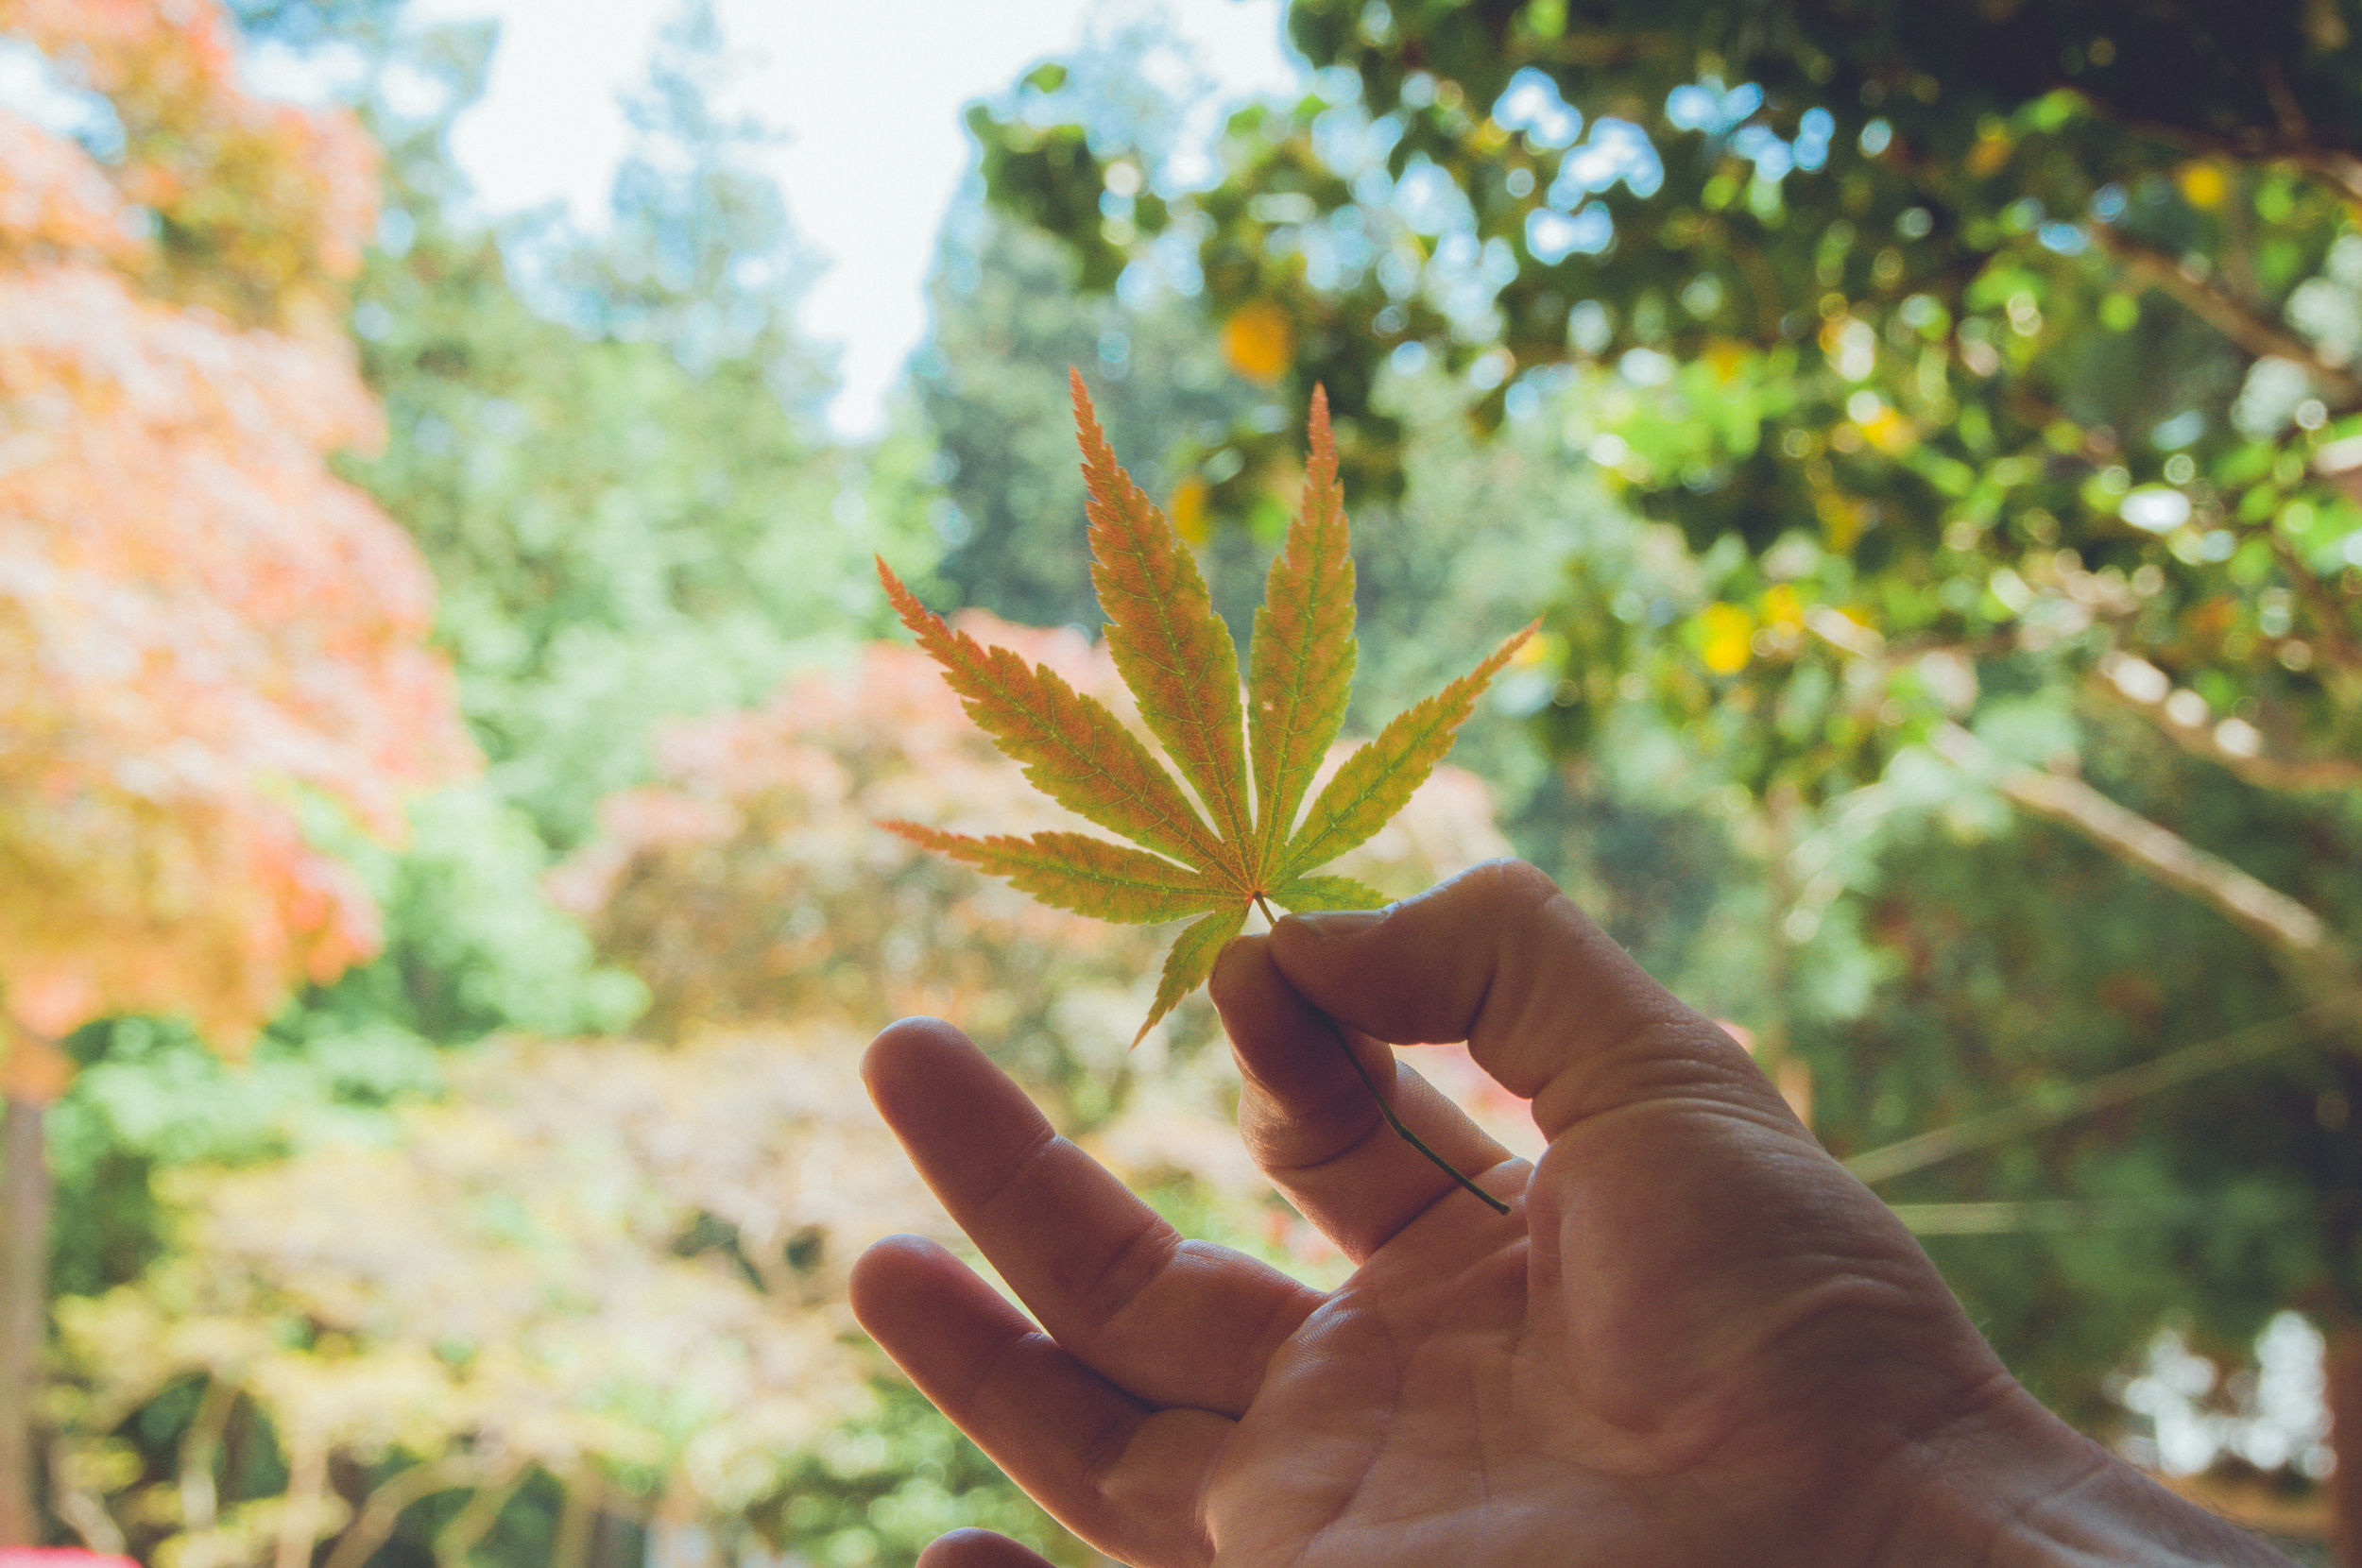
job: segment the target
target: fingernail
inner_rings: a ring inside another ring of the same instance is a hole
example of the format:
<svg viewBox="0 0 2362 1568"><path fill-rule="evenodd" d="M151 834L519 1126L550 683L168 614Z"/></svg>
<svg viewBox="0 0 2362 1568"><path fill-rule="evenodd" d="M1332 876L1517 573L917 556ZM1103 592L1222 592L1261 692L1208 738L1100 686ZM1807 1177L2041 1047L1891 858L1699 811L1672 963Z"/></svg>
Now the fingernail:
<svg viewBox="0 0 2362 1568"><path fill-rule="evenodd" d="M1324 942L1350 936L1376 925L1384 919L1386 912L1382 910L1309 912L1289 915L1289 919L1303 926Z"/></svg>

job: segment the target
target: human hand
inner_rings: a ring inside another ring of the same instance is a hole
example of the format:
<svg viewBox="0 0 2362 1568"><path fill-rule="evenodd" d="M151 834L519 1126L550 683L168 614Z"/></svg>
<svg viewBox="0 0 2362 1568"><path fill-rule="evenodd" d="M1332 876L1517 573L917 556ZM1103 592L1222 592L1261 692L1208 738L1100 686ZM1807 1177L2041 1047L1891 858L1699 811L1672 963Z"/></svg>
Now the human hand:
<svg viewBox="0 0 2362 1568"><path fill-rule="evenodd" d="M949 1025L910 1019L882 1032L864 1066L874 1098L947 1207L1036 1316L1040 1330L943 1250L909 1237L879 1243L854 1270L855 1313L922 1389L1054 1516L1104 1553L1142 1568L1333 1568L1758 1564L2275 1563L2282 1559L2150 1484L2048 1415L2008 1375L1891 1212L1822 1150L1733 1040L1667 994L1532 867L1495 861L1378 916L1293 917L1225 952L1212 988L1242 1071L1241 1133L1272 1181L1359 1266L1326 1296L1230 1251L1183 1239L1048 1124L1021 1094ZM1465 1039L1477 1063L1532 1107L1549 1147L1535 1166L1512 1159L1383 1044ZM1512 1208L1494 1216L1389 1131L1315 1008L1333 1018L1406 1123ZM1042 1568L1042 1559L1002 1538L963 1531L930 1547L921 1568Z"/></svg>

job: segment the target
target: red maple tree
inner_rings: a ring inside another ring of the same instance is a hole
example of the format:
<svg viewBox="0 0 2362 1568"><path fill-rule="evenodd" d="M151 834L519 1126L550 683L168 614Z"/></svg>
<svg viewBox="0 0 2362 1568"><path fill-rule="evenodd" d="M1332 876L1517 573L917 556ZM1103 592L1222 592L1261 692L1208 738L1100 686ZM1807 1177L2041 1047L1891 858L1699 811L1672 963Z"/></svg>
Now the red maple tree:
<svg viewBox="0 0 2362 1568"><path fill-rule="evenodd" d="M0 1261L0 1544L34 1540L26 1411L40 1341L45 1204L39 1116L69 1076L60 1037L93 1019L135 1011L187 1014L223 1048L239 1048L301 980L329 979L375 946L375 912L348 868L306 841L303 811L327 802L383 837L400 831L399 789L462 768L470 757L445 666L425 647L434 587L403 531L327 466L331 452L378 440L382 422L341 331L343 293L375 218L374 151L351 118L255 100L235 80L232 26L212 0L0 0L0 30L44 52L62 81L104 96L124 128L122 155L107 164L21 117L0 112L0 1089L9 1100L5 1261Z"/></svg>

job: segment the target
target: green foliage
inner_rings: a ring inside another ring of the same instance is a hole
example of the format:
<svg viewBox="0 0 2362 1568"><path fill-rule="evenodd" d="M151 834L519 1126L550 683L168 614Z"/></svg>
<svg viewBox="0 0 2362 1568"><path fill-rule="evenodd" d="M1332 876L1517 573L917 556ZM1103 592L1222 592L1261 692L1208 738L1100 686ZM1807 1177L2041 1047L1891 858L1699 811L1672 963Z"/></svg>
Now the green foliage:
<svg viewBox="0 0 2362 1568"><path fill-rule="evenodd" d="M844 649L875 608L858 575L874 537L837 519L865 503L860 475L781 401L778 360L747 352L693 371L663 341L588 338L527 308L492 237L438 233L430 213L402 255L373 260L355 315L368 341L364 365L386 402L395 435L385 455L355 468L355 476L412 528L444 585L438 633L458 662L463 700L502 795L524 807L553 844L570 845L588 830L593 801L645 775L647 734L659 717L749 702L790 670ZM772 333L781 330L792 296L770 299Z"/></svg>
<svg viewBox="0 0 2362 1568"><path fill-rule="evenodd" d="M437 1555L452 1555L508 1514L511 1495L536 1473L603 1508L668 1491L701 1513L730 1518L776 1493L794 1457L869 1407L872 1357L842 1332L835 1309L849 1259L884 1230L939 1227L933 1204L858 1091L858 1037L830 1028L717 1039L677 1051L627 1044L505 1042L454 1064L449 1099L394 1106L365 1130L305 1124L280 1161L227 1167L182 1161L162 1187L174 1207L173 1248L130 1282L61 1304L60 1407L94 1476L127 1420L193 1381L207 1392L185 1427L165 1416L161 1471L214 1478L212 1490L169 1486L145 1496L137 1470L95 1485L147 1554L250 1553L256 1542L331 1542L355 1562L396 1530L418 1532L409 1507L432 1491L470 1491L469 1505L433 1526ZM214 1450L234 1439L282 1465L244 1474ZM533 1526L522 1522L506 1550L529 1546Z"/></svg>
<svg viewBox="0 0 2362 1568"><path fill-rule="evenodd" d="M2271 1312L2295 1303L2319 1312L2350 1295L2362 1262L2339 1200L2362 1176L2347 1117L2362 1081L2349 1055L2301 1048L1956 1159L1881 1186L1896 1202L2079 1199L2096 1206L2089 1222L1997 1236L1931 1237L1928 1245L1999 1350L2051 1400L2085 1420L2103 1421L2107 1406L2095 1370L2125 1363L2168 1314L2217 1352L2239 1352ZM1816 1130L1841 1155L1889 1144L1909 1133L2029 1101L2286 1012L2286 982L2265 954L2219 917L2055 828L1965 841L1926 817L1883 852L1887 872L1866 917L1897 963L1866 1009L1840 1031L1798 1044L1817 1068ZM2137 749L2093 756L2111 793L2155 810L2189 781ZM2241 843L2297 847L2268 802L2252 802ZM2358 846L2351 830L2326 850L2351 865Z"/></svg>
<svg viewBox="0 0 2362 1568"><path fill-rule="evenodd" d="M129 1529L143 1557L171 1535L192 1551L268 1556L304 1472L304 1404L346 1377L387 1376L376 1411L356 1392L364 1427L419 1391L417 1356L447 1354L417 1302L360 1324L303 1297L304 1267L221 1242L219 1200L294 1182L280 1210L293 1222L313 1191L350 1215L369 1197L336 1172L433 1146L439 1101L486 1094L480 1079L453 1085L454 1052L493 1033L571 1036L618 1030L647 1002L641 981L600 963L584 932L539 887L555 852L589 833L600 796L644 777L660 719L751 702L789 673L844 656L879 621L869 552L907 560L920 532L917 442L906 433L861 452L827 441L814 413L826 366L792 332L792 308L807 268L769 187L748 171L746 129L710 117L719 42L695 12L677 28L635 116L642 141L619 185L615 226L593 240L549 228L489 235L453 217L466 193L443 148L448 124L482 84L489 28L410 29L394 3L252 7L251 25L291 49L358 47L372 94L398 77L409 91L362 106L387 146L388 209L351 315L367 378L389 413L389 440L344 469L412 532L440 580L439 640L457 666L464 709L491 767L482 782L415 800L399 851L368 844L331 810L310 810L306 833L351 861L377 896L386 929L381 956L287 1010L240 1066L223 1067L175 1024L122 1019L77 1037L84 1080L53 1115L60 1298L88 1329L102 1303L146 1302L148 1328L77 1365L90 1376L60 1389L60 1490ZM639 1497L681 1468L680 1457L612 1452L611 1493L584 1527L580 1465L551 1454L537 1470L470 1468L480 1433L464 1409L437 1439L413 1428L391 1447L363 1432L339 1457L338 1486L354 1505L420 1484L408 1466L455 1465L448 1486L404 1508L377 1562L448 1559L473 1539L484 1560L546 1561L584 1544L599 1563L637 1560ZM204 1321L230 1341L261 1332L278 1372L186 1359ZM514 1390L487 1400L486 1420L531 1422L534 1400ZM569 1397L591 1428L613 1416L604 1389ZM477 1193L452 1219L498 1219L499 1195ZM830 1339L798 1302L783 1332ZM177 1474L208 1477L212 1485L170 1502ZM814 1383L806 1412L825 1426L829 1390ZM782 1428L763 1440L791 1457L804 1439ZM657 1275L676 1263L669 1235L656 1239ZM575 1244L544 1226L537 1256ZM867 1120L850 1081L833 1099ZM556 1306L581 1294L552 1274Z"/></svg>
<svg viewBox="0 0 2362 1568"><path fill-rule="evenodd" d="M312 1031L390 1024L442 1044L468 1043L503 1029L554 1035L609 1033L628 1025L645 1006L645 993L626 973L597 966L590 943L579 925L552 904L539 884L550 852L525 814L479 784L419 797L409 809L411 835L398 855L355 844L345 852L364 868L386 924L386 943L377 958L309 997L296 1024Z"/></svg>
<svg viewBox="0 0 2362 1568"><path fill-rule="evenodd" d="M876 1417L848 1423L798 1460L784 1487L749 1519L754 1530L771 1541L794 1542L816 1562L851 1565L913 1561L934 1538L954 1528L980 1527L1005 1534L1063 1565L1084 1568L1087 1549L1013 1486L972 1442L940 1418L915 1389L899 1381L884 1386Z"/></svg>
<svg viewBox="0 0 2362 1568"><path fill-rule="evenodd" d="M445 1080L440 1055L428 1042L385 1020L367 1020L338 1029L315 1015L297 1014L266 1033L244 1063L225 1064L184 1024L131 1017L91 1026L68 1042L82 1069L48 1116L48 1142L58 1191L51 1270L60 1296L88 1296L135 1278L166 1246L164 1212L154 1184L158 1172L189 1164L248 1164L282 1156L317 1136L385 1136L387 1109L438 1095Z"/></svg>

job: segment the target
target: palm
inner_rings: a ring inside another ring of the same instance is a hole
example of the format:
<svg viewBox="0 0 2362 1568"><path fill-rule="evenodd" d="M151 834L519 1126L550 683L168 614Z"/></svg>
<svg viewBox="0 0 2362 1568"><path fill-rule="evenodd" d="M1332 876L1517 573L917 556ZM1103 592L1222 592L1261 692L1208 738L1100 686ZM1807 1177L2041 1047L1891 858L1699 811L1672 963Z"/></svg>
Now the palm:
<svg viewBox="0 0 2362 1568"><path fill-rule="evenodd" d="M1331 1565L1706 1562L1744 1556L1780 1511L1810 1524L1832 1469L1858 1459L1823 1452L1830 1433L1860 1429L1870 1366L1952 1352L1956 1394L1994 1370L1931 1296L1925 1317L1816 1312L1842 1288L1907 1267L1880 1226L1805 1291L1781 1290L1736 1237L1702 1248L1669 1212L1692 1200L1666 1186L1664 1161L1686 1143L1701 1167L1717 1164L1710 1148L1754 1135L1745 1122L1689 1129L1677 1114L1644 1131L1652 1175L1618 1158L1626 1129L1562 1139L1531 1187L1538 1230L1565 1236L1567 1206L1617 1214L1616 1256L1533 1270L1525 1210L1497 1222L1453 1192L1374 1253L1271 1360L1262 1389L1228 1440L1207 1505L1224 1563ZM1927 1407L1885 1411L1892 1425L1925 1426L1943 1418L1938 1387L1914 1379ZM1840 1386L1823 1375L1814 1341L1843 1341L1857 1363ZM1736 1309L1699 1315L1676 1304L1720 1299ZM1588 1522L1581 1541L1566 1539L1568 1512ZM1552 1330L1570 1320L1586 1325L1578 1338Z"/></svg>
<svg viewBox="0 0 2362 1568"><path fill-rule="evenodd" d="M1477 1545L1497 1523L1487 1505L1534 1478L1533 1456L1556 1445L1548 1412L1526 1389L1553 1376L1543 1356L1519 1355L1528 1297L1522 1224L1481 1214L1466 1196L1455 1193L1362 1265L1273 1356L1262 1385L1224 1448L1207 1498L1209 1532L1224 1561L1243 1564L1365 1565L1443 1562L1442 1542L1462 1560L1528 1560L1515 1535Z"/></svg>

